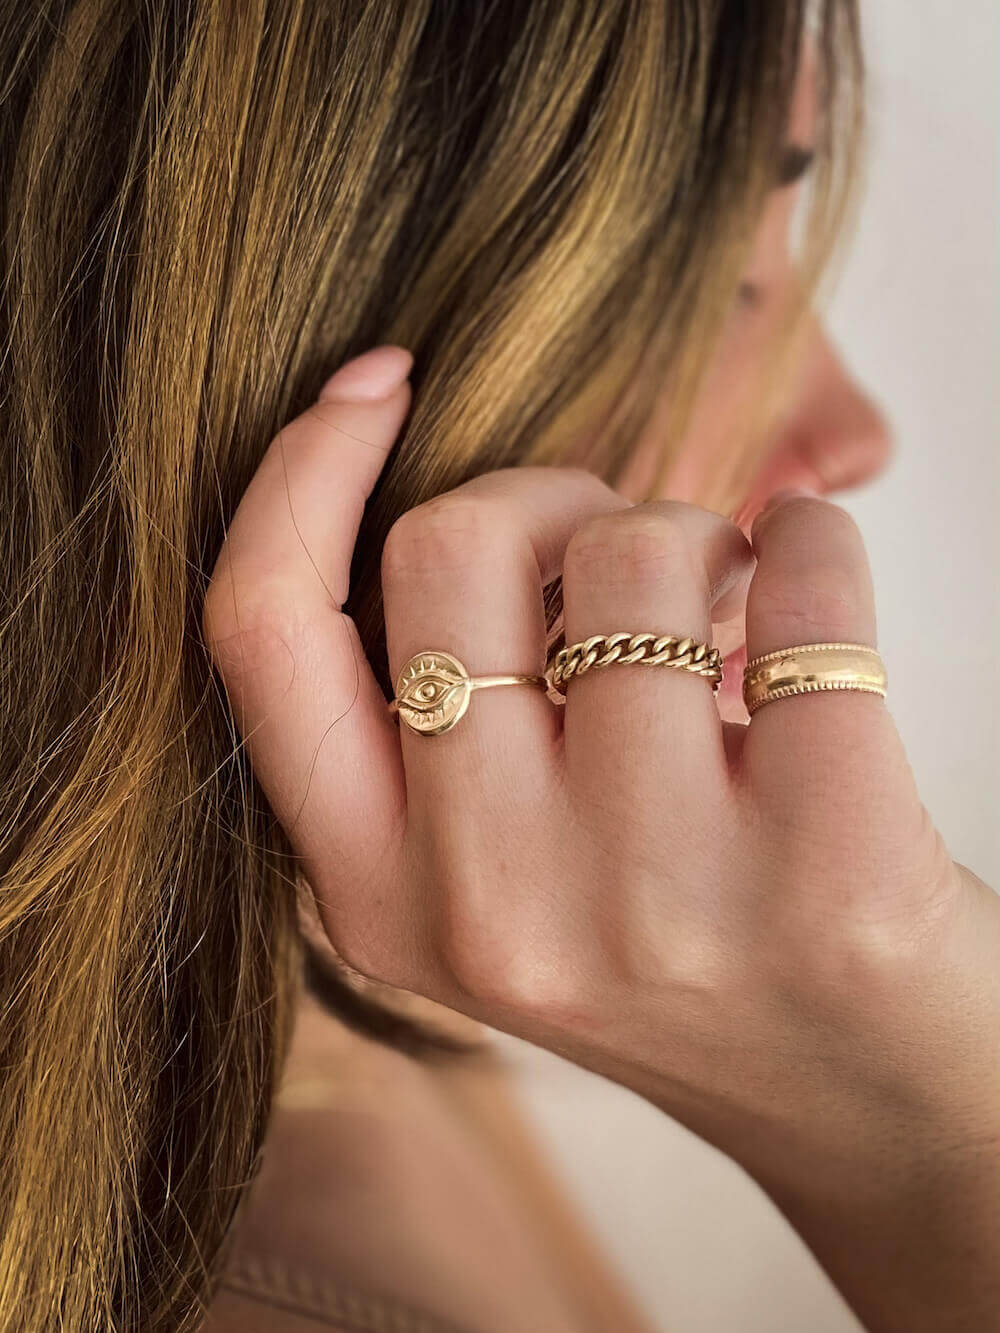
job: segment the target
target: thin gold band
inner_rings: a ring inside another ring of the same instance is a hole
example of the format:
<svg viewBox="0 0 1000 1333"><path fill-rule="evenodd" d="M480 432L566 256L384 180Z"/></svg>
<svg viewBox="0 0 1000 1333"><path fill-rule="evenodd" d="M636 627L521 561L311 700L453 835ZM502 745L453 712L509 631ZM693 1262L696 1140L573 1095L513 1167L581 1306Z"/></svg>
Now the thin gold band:
<svg viewBox="0 0 1000 1333"><path fill-rule="evenodd" d="M547 688L549 684L543 675L502 674L495 675L470 677L470 688L474 690L496 686L525 684Z"/></svg>
<svg viewBox="0 0 1000 1333"><path fill-rule="evenodd" d="M759 656L748 663L744 671L743 698L750 716L766 703L796 695L824 691L858 691L886 696L888 680L885 664L876 650L864 644L834 642L798 645Z"/></svg>

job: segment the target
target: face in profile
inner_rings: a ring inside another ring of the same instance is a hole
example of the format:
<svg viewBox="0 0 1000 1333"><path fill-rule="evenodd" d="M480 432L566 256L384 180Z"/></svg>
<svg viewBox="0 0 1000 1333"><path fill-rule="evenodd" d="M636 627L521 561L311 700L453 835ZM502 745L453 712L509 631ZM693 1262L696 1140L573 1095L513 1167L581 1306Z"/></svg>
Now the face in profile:
<svg viewBox="0 0 1000 1333"><path fill-rule="evenodd" d="M808 71L801 81L790 120L788 143L778 168L778 181L761 216L736 298L703 379L673 464L659 489L650 496L667 433L671 403L669 386L662 391L618 488L630 500L659 498L698 503L714 460L748 450L762 459L752 484L732 518L748 536L754 517L778 489L804 485L826 495L870 481L884 469L891 451L890 437L884 418L867 390L842 362L819 315L810 312L776 408L760 439L751 438L762 379L766 376L774 343L800 293L793 241L794 222L811 163L811 113ZM741 615L715 627L715 642L727 660L718 704L726 720L746 720L741 695L742 671L746 663L743 620Z"/></svg>

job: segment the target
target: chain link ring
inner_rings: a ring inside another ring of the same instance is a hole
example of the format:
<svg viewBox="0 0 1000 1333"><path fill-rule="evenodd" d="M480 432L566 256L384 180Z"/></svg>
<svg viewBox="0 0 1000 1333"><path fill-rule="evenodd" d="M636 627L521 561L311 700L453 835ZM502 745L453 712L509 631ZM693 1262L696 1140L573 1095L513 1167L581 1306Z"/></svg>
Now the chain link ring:
<svg viewBox="0 0 1000 1333"><path fill-rule="evenodd" d="M617 664L631 664L668 667L687 671L712 681L714 691L718 691L722 680L722 658L719 650L690 638L642 633L617 632L609 635L596 635L567 647L558 648L550 657L546 669L546 676L552 689L565 696L569 680L589 670Z"/></svg>

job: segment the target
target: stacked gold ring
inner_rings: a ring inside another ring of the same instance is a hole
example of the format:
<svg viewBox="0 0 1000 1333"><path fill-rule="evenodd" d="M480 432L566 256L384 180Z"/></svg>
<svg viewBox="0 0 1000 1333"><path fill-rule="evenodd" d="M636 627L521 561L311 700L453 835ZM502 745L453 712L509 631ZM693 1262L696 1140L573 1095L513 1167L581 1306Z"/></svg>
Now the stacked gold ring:
<svg viewBox="0 0 1000 1333"><path fill-rule="evenodd" d="M743 698L750 716L769 701L820 691L849 690L886 695L888 679L884 663L875 648L860 644L835 642L799 645L759 656L748 663L744 671Z"/></svg>
<svg viewBox="0 0 1000 1333"><path fill-rule="evenodd" d="M719 650L689 637L685 638L669 635L658 636L651 633L618 632L608 635L597 635L551 653L546 669L546 676L553 690L565 695L569 681L591 669L597 669L616 664L632 664L667 667L686 671L708 679L717 692L722 680L722 659Z"/></svg>
<svg viewBox="0 0 1000 1333"><path fill-rule="evenodd" d="M459 659L441 650L420 652L409 660L400 673L390 710L413 731L423 735L439 735L455 726L465 714L473 691L499 686L527 685L565 696L570 681L592 669L624 664L663 666L696 674L710 681L717 691L722 681L722 659L719 650L692 639L649 633L618 632L610 635L596 635L567 647L557 647L550 654L544 675L504 674L473 677ZM798 694L850 690L886 695L888 681L885 666L877 651L867 645L835 642L798 645L759 656L748 663L743 674L743 699L751 716L766 703Z"/></svg>

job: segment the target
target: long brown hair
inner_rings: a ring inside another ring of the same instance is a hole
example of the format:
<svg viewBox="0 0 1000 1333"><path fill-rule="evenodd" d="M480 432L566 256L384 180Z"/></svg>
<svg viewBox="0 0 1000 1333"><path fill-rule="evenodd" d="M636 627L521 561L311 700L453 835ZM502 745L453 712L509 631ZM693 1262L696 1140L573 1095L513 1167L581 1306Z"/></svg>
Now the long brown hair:
<svg viewBox="0 0 1000 1333"><path fill-rule="evenodd" d="M221 1243L259 1152L298 974L294 857L255 784L199 637L201 598L227 523L268 441L343 360L378 342L398 342L415 353L412 418L367 512L355 564L351 607L377 670L385 674L377 561L386 531L400 511L487 468L561 459L569 441L599 424L590 464L613 480L665 374L692 385L737 282L741 257L776 171L809 10L819 89L815 236L828 235L842 202L844 151L856 129L857 20L850 0L553 0L0 0L2 570L0 689L0 1324L6 1329L192 1329Z"/></svg>

